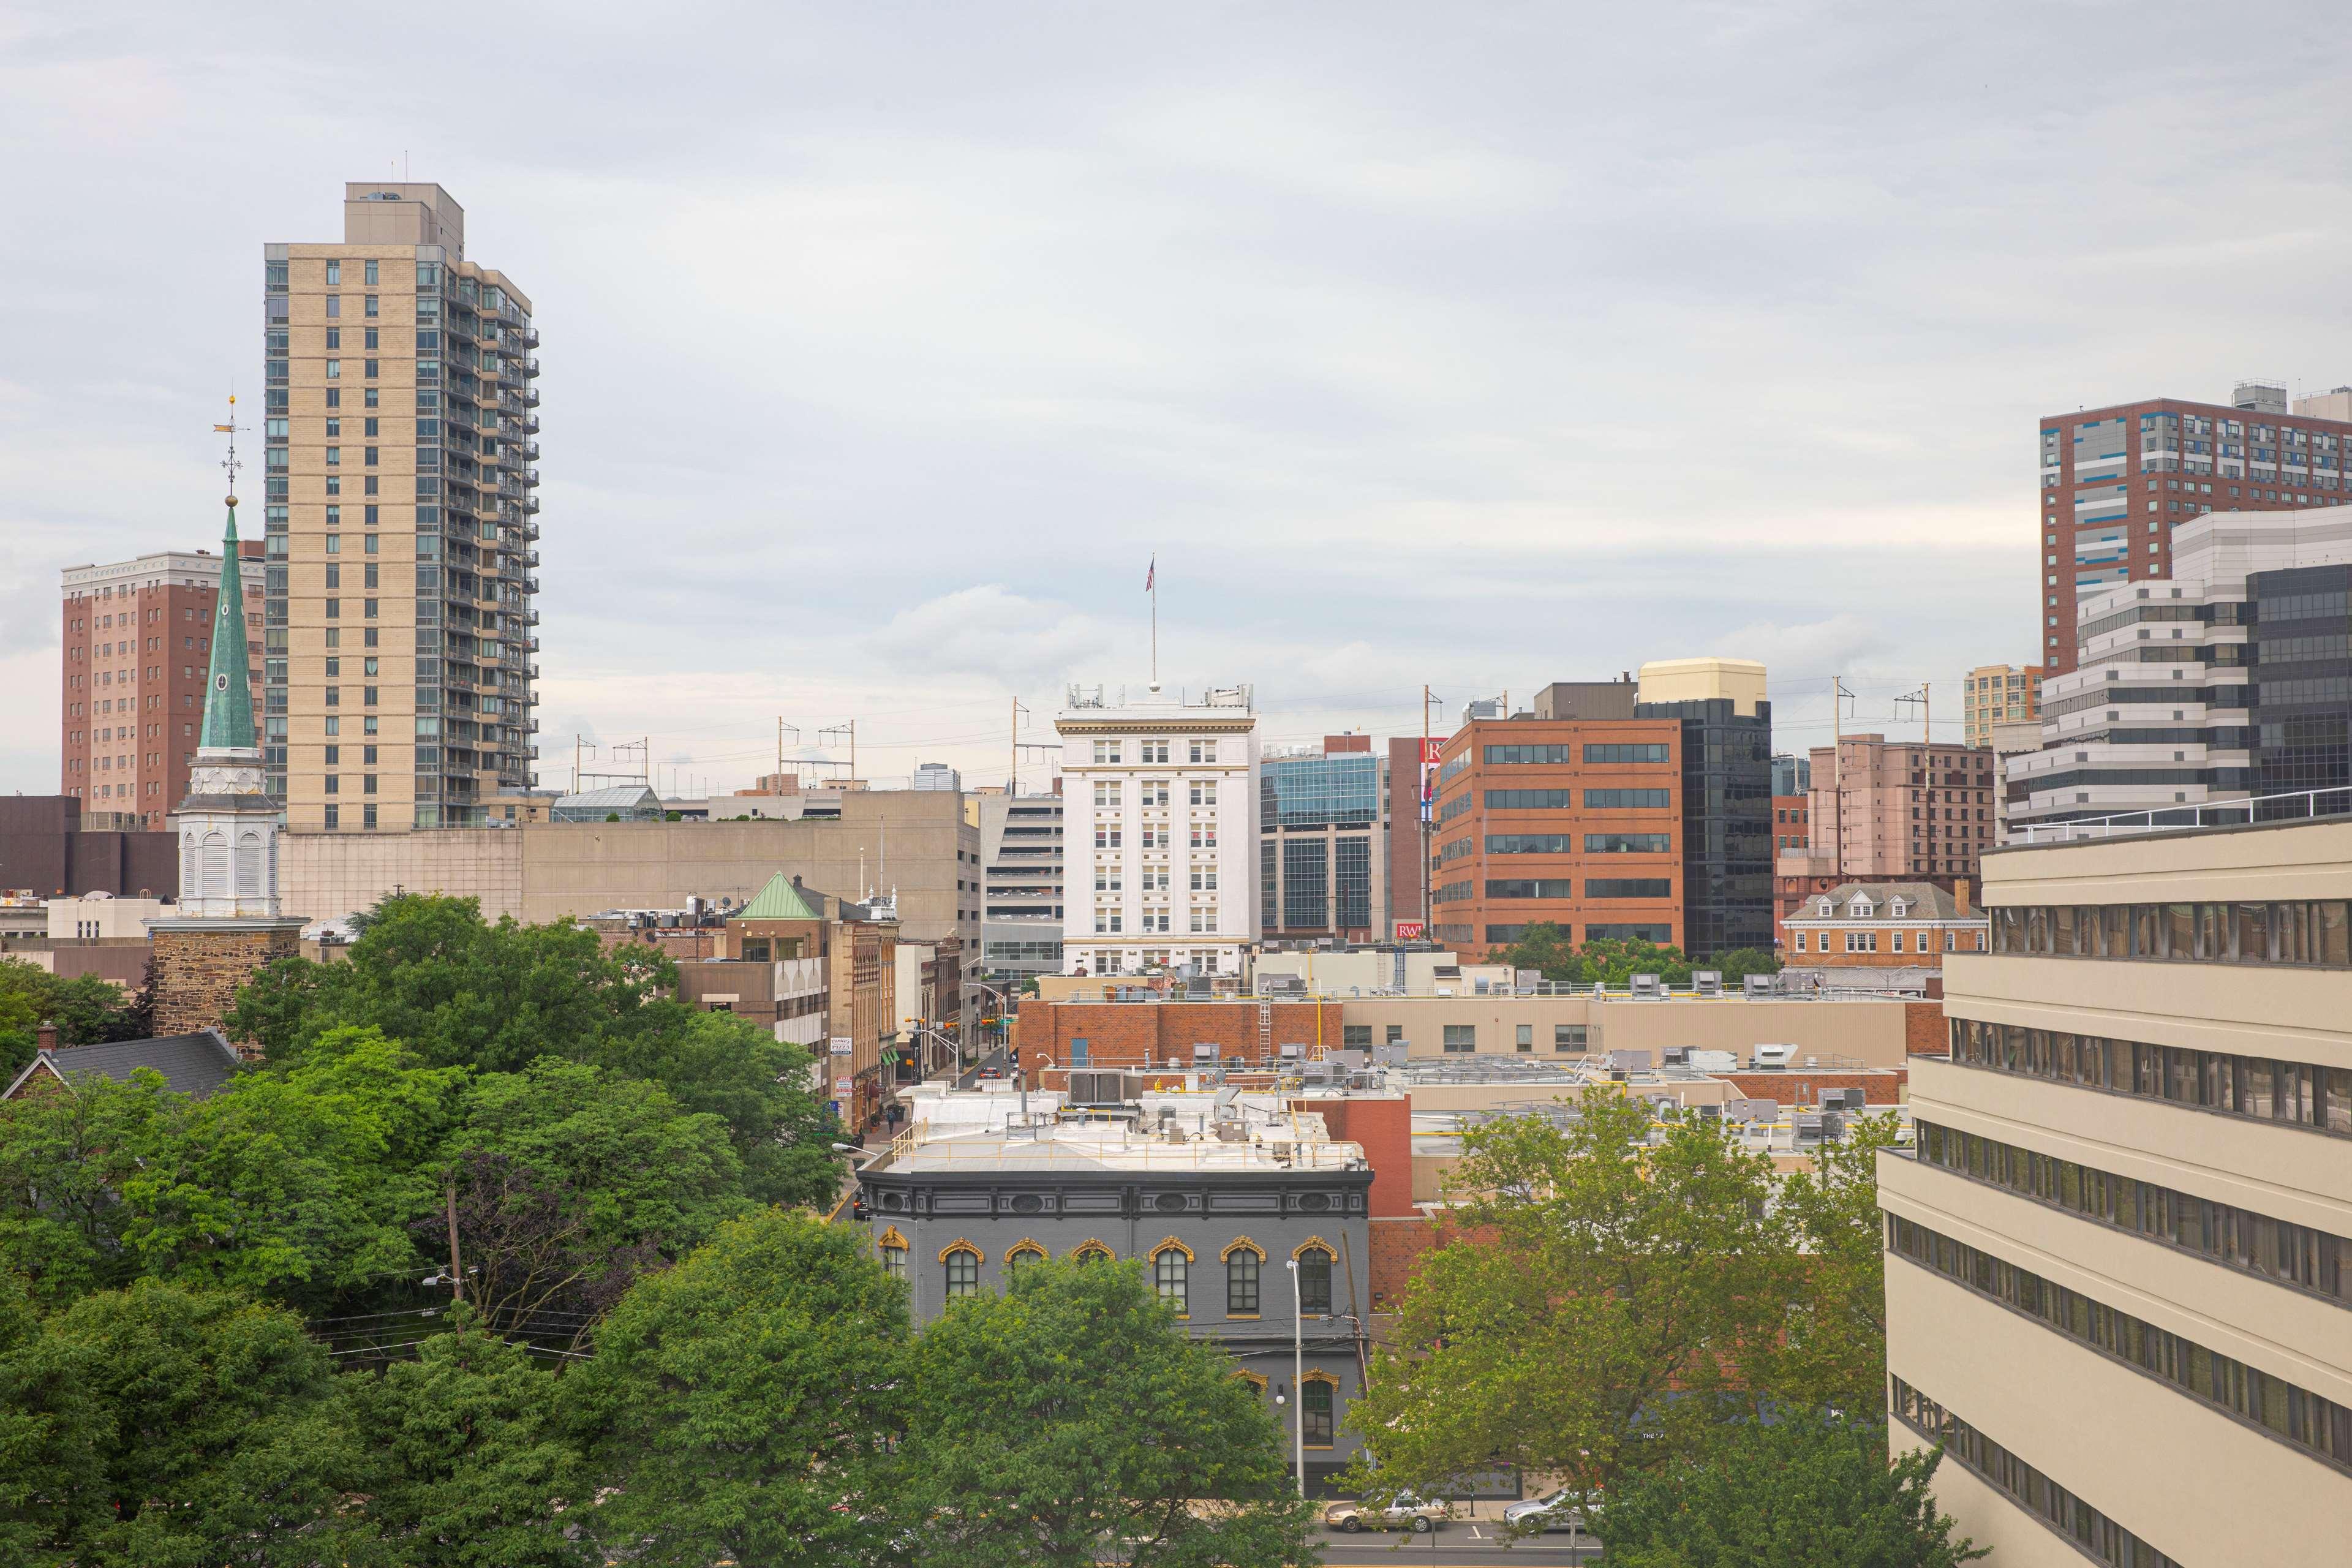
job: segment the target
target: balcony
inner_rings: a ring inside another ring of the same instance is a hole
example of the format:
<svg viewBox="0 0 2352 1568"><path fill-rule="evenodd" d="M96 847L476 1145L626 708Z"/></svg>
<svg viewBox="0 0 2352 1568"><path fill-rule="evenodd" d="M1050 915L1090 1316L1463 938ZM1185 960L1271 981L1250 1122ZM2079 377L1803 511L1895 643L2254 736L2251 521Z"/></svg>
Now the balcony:
<svg viewBox="0 0 2352 1568"><path fill-rule="evenodd" d="M537 496L529 496L523 503L526 513L536 514L541 510L541 503Z"/></svg>
<svg viewBox="0 0 2352 1568"><path fill-rule="evenodd" d="M535 356L523 358L520 362L522 374L529 378L535 378L541 374L540 363Z"/></svg>
<svg viewBox="0 0 2352 1568"><path fill-rule="evenodd" d="M524 441L520 447L520 455L528 461L535 463L541 455L541 449L537 441ZM535 469L532 482L536 482Z"/></svg>
<svg viewBox="0 0 2352 1568"><path fill-rule="evenodd" d="M525 327L520 330L520 337L525 348L536 350L541 344L541 333L536 328Z"/></svg>
<svg viewBox="0 0 2352 1568"><path fill-rule="evenodd" d="M527 486L538 486L541 482L541 477L535 466L521 469L521 482Z"/></svg>
<svg viewBox="0 0 2352 1568"><path fill-rule="evenodd" d="M524 416L520 420L520 427L526 436L536 436L541 431L541 421L537 416ZM531 455L537 457L535 447Z"/></svg>
<svg viewBox="0 0 2352 1568"><path fill-rule="evenodd" d="M521 395L524 405L528 407L537 407L541 401L541 395L535 387L524 389Z"/></svg>

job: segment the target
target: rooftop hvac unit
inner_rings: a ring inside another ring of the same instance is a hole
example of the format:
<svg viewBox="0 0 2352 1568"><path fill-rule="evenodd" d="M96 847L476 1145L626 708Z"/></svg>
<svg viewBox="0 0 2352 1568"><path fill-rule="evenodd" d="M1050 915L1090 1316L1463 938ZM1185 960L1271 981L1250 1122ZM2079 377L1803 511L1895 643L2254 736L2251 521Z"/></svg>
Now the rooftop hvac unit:
<svg viewBox="0 0 2352 1568"><path fill-rule="evenodd" d="M1664 994L1660 977L1657 973L1634 973L1630 978L1630 994L1636 998L1658 998Z"/></svg>
<svg viewBox="0 0 2352 1568"><path fill-rule="evenodd" d="M1689 1047L1664 1047L1662 1054L1662 1065L1667 1067L1685 1067L1689 1065Z"/></svg>
<svg viewBox="0 0 2352 1568"><path fill-rule="evenodd" d="M1703 996L1720 996L1723 991L1721 972L1713 970L1692 971L1692 984L1696 994Z"/></svg>
<svg viewBox="0 0 2352 1568"><path fill-rule="evenodd" d="M1750 973L1744 977L1745 993L1750 996L1772 995L1778 989L1778 977L1772 974Z"/></svg>
<svg viewBox="0 0 2352 1568"><path fill-rule="evenodd" d="M1215 1067L1221 1059L1221 1047L1213 1043L1195 1043L1192 1048L1192 1060L1196 1066Z"/></svg>
<svg viewBox="0 0 2352 1568"><path fill-rule="evenodd" d="M1609 1052L1609 1058L1612 1068L1628 1070L1648 1070L1652 1065L1652 1055L1649 1051L1641 1049L1615 1049Z"/></svg>
<svg viewBox="0 0 2352 1568"><path fill-rule="evenodd" d="M1304 1060L1306 1047L1302 1044L1279 1044L1277 1050L1280 1059L1285 1062L1297 1062Z"/></svg>

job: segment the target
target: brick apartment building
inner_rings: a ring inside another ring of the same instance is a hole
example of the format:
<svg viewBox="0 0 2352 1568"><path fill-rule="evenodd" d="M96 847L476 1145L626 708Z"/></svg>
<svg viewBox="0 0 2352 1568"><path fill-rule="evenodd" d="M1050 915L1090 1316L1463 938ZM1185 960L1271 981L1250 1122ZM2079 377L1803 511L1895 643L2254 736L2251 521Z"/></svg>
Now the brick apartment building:
<svg viewBox="0 0 2352 1568"><path fill-rule="evenodd" d="M222 570L221 556L202 551L160 552L120 562L75 565L62 572L60 793L79 802L82 813L108 817L112 825L158 830L189 791L189 774L203 716L205 678ZM246 582L248 675L257 689L260 676L263 541L241 543L240 557L257 565Z"/></svg>
<svg viewBox="0 0 2352 1568"><path fill-rule="evenodd" d="M2306 508L2352 501L2346 464L2352 457L2352 387L2297 400L2291 414L2284 386L2242 383L2228 405L2178 399L2153 399L2045 416L2039 422L2042 548L2038 598L2043 627L2043 668L2051 676L2073 669L2078 663L2077 596L2124 582L2169 576L2171 531L2181 521L2207 512Z"/></svg>
<svg viewBox="0 0 2352 1568"><path fill-rule="evenodd" d="M1775 867L1776 922L1784 932L1787 920L1801 902L1853 881L1917 880L1952 892L1959 879L1977 877L1980 853L1996 844L1999 784L1991 749L1888 741L1877 733L1843 736L1835 746L1812 748L1807 846L1780 849Z"/></svg>
<svg viewBox="0 0 2352 1568"><path fill-rule="evenodd" d="M1431 866L1433 939L1476 953L1517 941L1531 924L1549 921L1580 942L1627 936L1664 943L1681 942L1684 931L1682 723L1675 719L1623 718L1547 720L1535 717L1471 721L1449 738L1440 757Z"/></svg>
<svg viewBox="0 0 2352 1568"><path fill-rule="evenodd" d="M1910 968L1940 966L1944 953L1987 952L1988 917L1972 903L1970 879L1961 878L1949 889L1926 882L1847 883L1806 899L1784 920L1785 949L1792 964L1835 968Z"/></svg>

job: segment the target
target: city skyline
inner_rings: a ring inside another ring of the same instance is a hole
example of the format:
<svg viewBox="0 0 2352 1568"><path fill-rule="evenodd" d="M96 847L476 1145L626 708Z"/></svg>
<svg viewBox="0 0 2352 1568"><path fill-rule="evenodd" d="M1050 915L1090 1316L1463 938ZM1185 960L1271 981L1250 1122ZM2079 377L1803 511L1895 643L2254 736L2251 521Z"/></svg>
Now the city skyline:
<svg viewBox="0 0 2352 1568"><path fill-rule="evenodd" d="M2190 37L2186 11L2113 37L2095 11L2037 19L2042 54L2016 59L1989 14L1956 40L1882 17L1829 42L1805 20L1628 20L1603 37L1562 21L1470 21L1436 44L1401 26L1328 37L1305 13L1257 13L1194 38L1129 17L1069 23L1041 53L969 16L910 36L882 19L790 12L724 22L731 50L593 19L533 39L552 90L520 89L542 134L493 150L425 132L482 80L436 70L399 107L352 96L322 23L299 20L264 47L160 6L132 35L35 17L9 34L0 126L42 241L10 247L8 428L0 447L0 788L45 792L56 776L57 574L69 565L202 546L218 495L207 431L231 384L259 402L254 249L331 228L342 182L398 175L444 185L477 216L475 247L529 281L550 326L541 782L562 778L571 737L652 738L655 762L733 789L772 766L774 725L860 721L860 773L894 780L933 760L1001 782L1007 695L1050 713L1066 680L1143 683L1145 563L1158 555L1168 684L1257 683L1268 743L1417 730L1424 679L1458 723L1464 700L1681 656L1752 657L1769 666L1780 751L1827 741L1829 676L1863 693L1847 727L1916 735L1892 699L1934 681L1938 741L1957 740L1969 668L2035 660L2036 485L2024 438L2046 412L2158 395L2215 402L2257 374L2313 392L2352 378L2341 321L2257 301L2321 298L2347 220L2320 199L2343 47L2322 37L2283 64L2250 39ZM2085 84L2062 61L2096 42L2106 68ZM2261 289L2188 289L2230 268L2261 273ZM394 37L377 57L394 71L432 46ZM1576 93L1558 93L1562 44L1580 49ZM2161 300L2167 332L2129 324Z"/></svg>

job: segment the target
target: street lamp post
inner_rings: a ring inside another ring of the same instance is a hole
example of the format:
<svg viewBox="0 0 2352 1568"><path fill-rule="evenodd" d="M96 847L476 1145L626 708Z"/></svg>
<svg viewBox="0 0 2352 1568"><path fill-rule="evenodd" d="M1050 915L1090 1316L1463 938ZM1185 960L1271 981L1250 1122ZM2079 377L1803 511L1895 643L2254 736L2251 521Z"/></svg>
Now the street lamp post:
<svg viewBox="0 0 2352 1568"><path fill-rule="evenodd" d="M1304 1432L1305 1408L1303 1381L1303 1314L1298 1260L1294 1258L1286 1262L1294 1293L1294 1376L1292 1384L1294 1394L1297 1483L1299 1497L1304 1500L1307 1494L1304 1463Z"/></svg>

